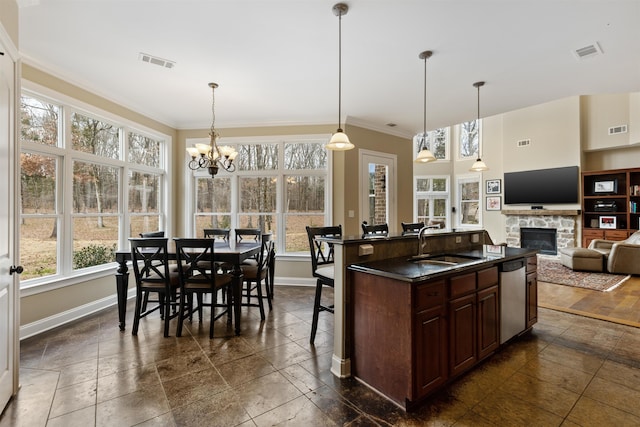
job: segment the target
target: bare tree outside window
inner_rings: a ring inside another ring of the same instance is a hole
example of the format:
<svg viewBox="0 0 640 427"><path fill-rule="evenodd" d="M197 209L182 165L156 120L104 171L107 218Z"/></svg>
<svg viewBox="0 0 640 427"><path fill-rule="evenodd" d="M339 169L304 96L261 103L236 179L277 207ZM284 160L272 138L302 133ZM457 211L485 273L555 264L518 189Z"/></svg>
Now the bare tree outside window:
<svg viewBox="0 0 640 427"><path fill-rule="evenodd" d="M479 147L479 126L480 124L478 120L474 120L460 124L460 141L459 145L460 155L461 158L474 157L478 157Z"/></svg>
<svg viewBox="0 0 640 427"><path fill-rule="evenodd" d="M132 163L154 167L160 167L161 163L160 154L161 142L153 139L133 132L128 132L128 161Z"/></svg>
<svg viewBox="0 0 640 427"><path fill-rule="evenodd" d="M58 123L59 119L60 107L56 105L50 104L24 95L21 99L21 142L26 141L52 146L58 146L58 138L59 127Z"/></svg>

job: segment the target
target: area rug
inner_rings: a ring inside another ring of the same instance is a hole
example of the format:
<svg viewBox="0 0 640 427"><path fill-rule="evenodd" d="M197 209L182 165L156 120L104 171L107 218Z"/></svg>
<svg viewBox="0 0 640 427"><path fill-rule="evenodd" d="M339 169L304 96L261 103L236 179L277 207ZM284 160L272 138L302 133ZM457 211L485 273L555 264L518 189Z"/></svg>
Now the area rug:
<svg viewBox="0 0 640 427"><path fill-rule="evenodd" d="M631 276L618 274L601 273L583 272L575 271L562 265L559 261L542 257L538 257L538 268L537 272L539 281L576 287L606 292L611 291L628 279Z"/></svg>

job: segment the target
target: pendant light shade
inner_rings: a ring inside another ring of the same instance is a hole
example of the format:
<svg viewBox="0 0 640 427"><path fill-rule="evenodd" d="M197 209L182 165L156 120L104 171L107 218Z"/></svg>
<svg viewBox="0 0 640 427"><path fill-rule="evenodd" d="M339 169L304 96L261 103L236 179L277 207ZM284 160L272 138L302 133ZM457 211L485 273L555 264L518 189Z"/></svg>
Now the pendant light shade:
<svg viewBox="0 0 640 427"><path fill-rule="evenodd" d="M342 16L347 14L348 10L348 6L343 3L338 3L333 6L332 11L339 19L339 59L338 63L339 67L338 102L338 129L332 136L329 142L325 147L330 150L339 151L344 151L352 149L355 147L350 141L348 137L341 127L341 80L341 20Z"/></svg>
<svg viewBox="0 0 640 427"><path fill-rule="evenodd" d="M424 51L419 54L419 58L424 60L424 95L423 99L424 103L423 116L423 133L416 136L420 150L415 160L416 163L428 163L436 160L436 159L432 152L428 149L427 144L426 119L426 113L427 105L426 101L427 85L427 59L431 57L433 53L432 51Z"/></svg>
<svg viewBox="0 0 640 427"><path fill-rule="evenodd" d="M482 160L480 154L480 146L481 148L480 139L480 135L479 131L480 127L480 89L486 82L481 81L473 84L473 86L477 88L477 121L478 143L478 157L470 169L470 171L475 172L480 172L485 171L489 169L486 164Z"/></svg>

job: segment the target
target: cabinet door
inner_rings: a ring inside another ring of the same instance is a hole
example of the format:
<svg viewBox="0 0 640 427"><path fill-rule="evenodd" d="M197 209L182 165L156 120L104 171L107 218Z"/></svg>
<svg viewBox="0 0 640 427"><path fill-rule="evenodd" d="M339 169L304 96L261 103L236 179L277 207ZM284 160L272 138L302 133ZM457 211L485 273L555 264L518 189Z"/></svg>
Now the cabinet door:
<svg viewBox="0 0 640 427"><path fill-rule="evenodd" d="M465 371L474 365L477 360L476 341L477 334L476 293L468 295L449 302L449 345L450 373L452 377Z"/></svg>
<svg viewBox="0 0 640 427"><path fill-rule="evenodd" d="M533 272L526 275L527 288L526 297L526 320L527 318L526 327L528 328L534 325L537 321L538 296L537 295L537 273Z"/></svg>
<svg viewBox="0 0 640 427"><path fill-rule="evenodd" d="M499 330L500 319L499 318L499 289L497 285L478 292L477 297L478 327L478 361L493 353L499 346L500 335Z"/></svg>
<svg viewBox="0 0 640 427"><path fill-rule="evenodd" d="M446 320L443 311L443 306L438 306L418 313L415 318L415 335L416 355L415 366L416 372L415 381L414 400L426 395L440 386L447 380L447 373Z"/></svg>

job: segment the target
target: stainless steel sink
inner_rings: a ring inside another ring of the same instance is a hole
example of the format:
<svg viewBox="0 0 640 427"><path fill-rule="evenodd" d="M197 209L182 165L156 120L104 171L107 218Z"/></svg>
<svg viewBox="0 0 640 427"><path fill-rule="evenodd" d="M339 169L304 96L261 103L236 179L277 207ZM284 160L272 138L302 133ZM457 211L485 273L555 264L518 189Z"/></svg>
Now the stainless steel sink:
<svg viewBox="0 0 640 427"><path fill-rule="evenodd" d="M439 255L428 255L414 256L409 260L414 263L425 264L447 266L451 266L469 263L474 262L481 258L470 256L450 254L441 254Z"/></svg>

